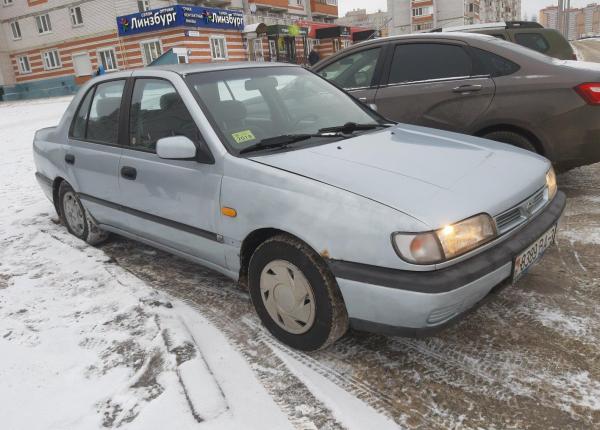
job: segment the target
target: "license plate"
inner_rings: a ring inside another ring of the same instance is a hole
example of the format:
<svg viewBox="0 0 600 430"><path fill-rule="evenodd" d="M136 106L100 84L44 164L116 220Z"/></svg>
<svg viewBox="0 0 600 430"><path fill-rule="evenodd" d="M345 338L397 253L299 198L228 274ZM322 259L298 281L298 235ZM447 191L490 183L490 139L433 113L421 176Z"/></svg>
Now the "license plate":
<svg viewBox="0 0 600 430"><path fill-rule="evenodd" d="M557 227L555 224L553 227L546 232L531 245L515 258L513 273L513 283L517 282L521 276L523 276L532 265L537 261L538 261L545 251L554 243Z"/></svg>

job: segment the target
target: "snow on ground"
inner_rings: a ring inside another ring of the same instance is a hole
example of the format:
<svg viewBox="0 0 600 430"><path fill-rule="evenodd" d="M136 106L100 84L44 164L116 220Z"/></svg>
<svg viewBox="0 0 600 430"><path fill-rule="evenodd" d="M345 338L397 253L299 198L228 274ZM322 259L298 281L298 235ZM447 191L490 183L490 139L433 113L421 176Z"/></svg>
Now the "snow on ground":
<svg viewBox="0 0 600 430"><path fill-rule="evenodd" d="M55 99L44 102L14 103L0 107L0 157L2 169L0 224L0 389L1 428L6 429L81 429L117 426L129 423L131 428L189 428L203 421L218 429L261 428L281 429L290 427L286 418L256 379L242 357L232 349L223 335L197 313L153 290L134 276L112 264L104 253L66 234L66 230L52 221L53 208L41 193L35 181L30 147L34 130L56 124L70 99Z"/></svg>
<svg viewBox="0 0 600 430"><path fill-rule="evenodd" d="M88 429L115 427L138 429L189 428L234 429L283 429L296 427L317 428L310 421L297 420L312 407L299 400L293 418L283 411L256 376L255 368L231 345L227 337L200 313L183 302L156 290L117 264L101 250L87 245L73 237L58 223L51 203L44 197L35 180L31 144L35 130L56 124L69 103L70 97L0 104L0 164L2 171L0 188L0 305L0 429ZM398 428L394 423L339 387L311 374L310 370L290 359L295 372L309 379L317 397L326 397L323 401L336 417L343 418L345 428L365 428L364 423L378 423L378 428ZM283 351L272 351L279 356L286 357Z"/></svg>

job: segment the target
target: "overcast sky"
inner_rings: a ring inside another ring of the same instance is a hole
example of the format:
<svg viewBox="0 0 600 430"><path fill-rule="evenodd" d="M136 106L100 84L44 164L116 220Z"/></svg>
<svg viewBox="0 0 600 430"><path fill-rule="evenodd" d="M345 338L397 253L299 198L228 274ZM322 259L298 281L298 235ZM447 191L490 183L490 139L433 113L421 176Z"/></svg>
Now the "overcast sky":
<svg viewBox="0 0 600 430"><path fill-rule="evenodd" d="M383 10L387 10L387 0L368 0L368 2L364 0L338 0L340 16L344 16L347 11L357 8L367 8L368 12L375 12L379 9ZM557 5L557 0L522 0L522 11L529 20L533 14L538 15L539 10L549 5ZM572 7L581 7L596 0L571 0Z"/></svg>

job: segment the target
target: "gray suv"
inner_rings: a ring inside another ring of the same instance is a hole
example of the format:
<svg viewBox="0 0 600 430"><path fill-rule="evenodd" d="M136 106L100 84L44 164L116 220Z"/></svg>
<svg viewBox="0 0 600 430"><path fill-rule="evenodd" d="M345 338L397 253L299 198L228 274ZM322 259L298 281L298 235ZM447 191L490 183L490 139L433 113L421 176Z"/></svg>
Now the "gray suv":
<svg viewBox="0 0 600 430"><path fill-rule="evenodd" d="M367 104L386 117L397 121L474 135L510 144L542 154L563 170L600 161L600 64L558 60L519 45L486 35L470 33L427 33L378 39L356 45L316 64L313 70Z"/></svg>

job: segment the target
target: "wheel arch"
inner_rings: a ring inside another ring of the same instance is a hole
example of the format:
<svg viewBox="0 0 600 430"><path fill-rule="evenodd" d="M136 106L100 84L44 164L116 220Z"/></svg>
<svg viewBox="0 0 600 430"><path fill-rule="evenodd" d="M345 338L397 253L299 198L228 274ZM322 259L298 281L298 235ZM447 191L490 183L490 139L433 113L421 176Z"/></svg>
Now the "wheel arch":
<svg viewBox="0 0 600 430"><path fill-rule="evenodd" d="M59 195L59 191L61 183L65 181L65 179L61 177L56 177L53 181L52 186L52 190L53 202L56 212L60 215Z"/></svg>
<svg viewBox="0 0 600 430"><path fill-rule="evenodd" d="M255 250L263 243L267 240L275 236L282 235L287 235L303 243L320 256L325 259L328 257L325 251L320 253L304 240L296 235L287 231L281 229L269 227L255 229L247 235L242 242L239 255L240 261L239 278L237 282L246 289L248 285L248 270L250 260Z"/></svg>
<svg viewBox="0 0 600 430"><path fill-rule="evenodd" d="M523 127L511 124L502 123L500 124L490 125L485 127L474 133L474 135L478 137L482 137L492 132L496 132L507 131L519 134L523 136L529 140L537 150L538 154L545 156L547 156L547 151L539 137L534 133L527 129Z"/></svg>

